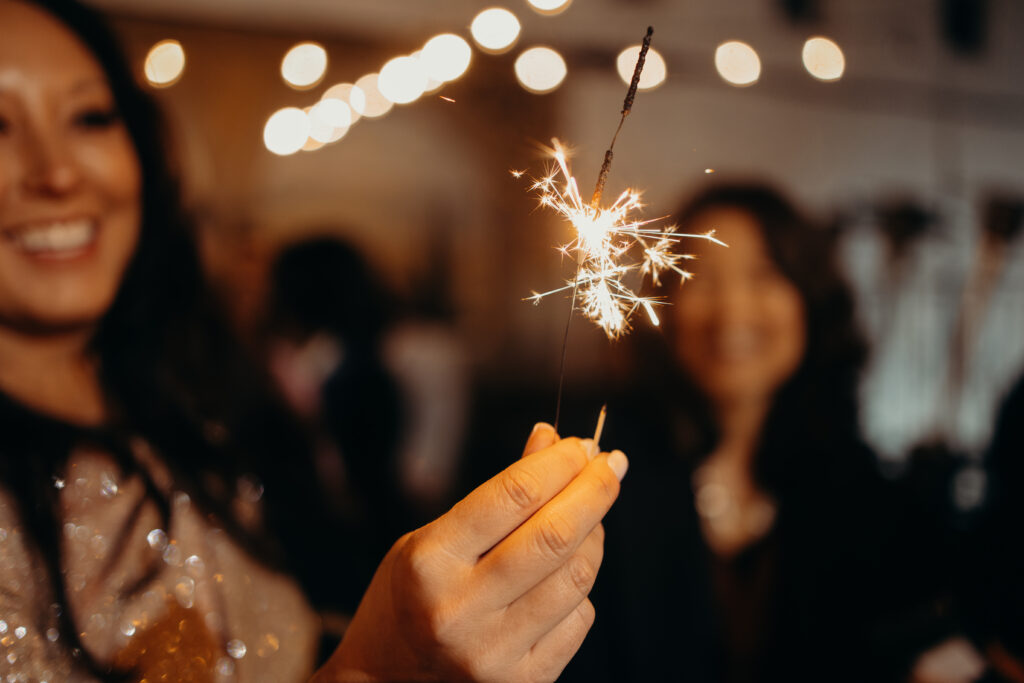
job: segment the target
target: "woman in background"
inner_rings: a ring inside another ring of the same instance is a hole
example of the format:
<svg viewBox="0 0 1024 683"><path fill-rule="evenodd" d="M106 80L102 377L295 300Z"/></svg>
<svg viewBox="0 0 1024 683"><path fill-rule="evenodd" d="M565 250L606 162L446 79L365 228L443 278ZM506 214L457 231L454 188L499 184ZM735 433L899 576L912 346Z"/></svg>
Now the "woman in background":
<svg viewBox="0 0 1024 683"><path fill-rule="evenodd" d="M296 443L237 350L208 294L163 156L154 107L137 88L108 31L92 12L69 0L0 0L0 680L11 681L173 680L290 682L308 679L317 661L318 621L288 573L288 561L265 529L317 523L302 514L302 491L290 489ZM621 453L598 457L593 444L558 437L542 424L532 433L523 459L477 489L439 519L399 539L381 563L341 644L315 676L317 682L383 680L553 680L578 647L595 615L586 595L603 556L600 520L614 499L628 463Z"/></svg>
<svg viewBox="0 0 1024 683"><path fill-rule="evenodd" d="M604 576L593 598L603 613L594 636L568 672L610 673L610 680L763 681L879 679L869 662L869 606L873 599L879 484L872 455L858 436L856 386L866 348L855 326L852 296L835 269L830 234L815 227L771 187L755 184L719 185L692 198L677 215L681 232L700 234L712 230L729 248L698 242L693 278L671 293L662 336L650 339L639 357L647 369L641 395L608 411L637 430L631 434L635 481L607 522L610 540ZM602 647L615 653L611 661L601 662Z"/></svg>

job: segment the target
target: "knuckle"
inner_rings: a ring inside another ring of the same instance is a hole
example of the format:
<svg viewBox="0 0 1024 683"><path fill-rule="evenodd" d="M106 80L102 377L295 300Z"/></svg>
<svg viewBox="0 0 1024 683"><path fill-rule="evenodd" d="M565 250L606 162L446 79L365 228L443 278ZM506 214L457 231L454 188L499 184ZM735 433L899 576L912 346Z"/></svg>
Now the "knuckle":
<svg viewBox="0 0 1024 683"><path fill-rule="evenodd" d="M532 471L521 467L509 469L501 480L504 492L507 497L518 510L531 510L540 505L542 496L542 488L540 480Z"/></svg>
<svg viewBox="0 0 1024 683"><path fill-rule="evenodd" d="M579 619L579 622L583 632L586 633L592 626L596 617L596 611L594 605L589 599L585 599L576 609L576 613Z"/></svg>
<svg viewBox="0 0 1024 683"><path fill-rule="evenodd" d="M604 467L594 479L593 485L600 497L603 498L609 508L618 496L620 488L620 484L617 478L613 474L608 467Z"/></svg>
<svg viewBox="0 0 1024 683"><path fill-rule="evenodd" d="M579 593L582 597L588 595L594 584L597 574L597 569L589 559L583 555L577 554L571 558L567 564L566 569L570 581L573 586Z"/></svg>
<svg viewBox="0 0 1024 683"><path fill-rule="evenodd" d="M563 516L552 514L546 516L539 521L537 533L537 543L543 556L557 558L563 556L572 548L574 527Z"/></svg>

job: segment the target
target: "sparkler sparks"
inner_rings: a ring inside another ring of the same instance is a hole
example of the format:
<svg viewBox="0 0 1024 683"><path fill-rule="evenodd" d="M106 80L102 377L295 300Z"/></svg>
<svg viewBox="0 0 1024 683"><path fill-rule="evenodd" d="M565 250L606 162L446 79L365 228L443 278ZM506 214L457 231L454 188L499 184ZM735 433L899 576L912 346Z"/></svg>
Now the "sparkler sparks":
<svg viewBox="0 0 1024 683"><path fill-rule="evenodd" d="M674 249L684 239L695 238L708 240L724 246L711 232L703 234L678 233L675 226L662 227L654 225L662 219L641 220L633 216L642 208L639 191L625 190L611 205L604 207L583 201L577 182L570 172L566 149L555 139L551 153L555 163L548 176L533 181L530 189L537 193L540 205L550 208L573 226L575 238L559 249L577 262L577 275L563 286L544 292L534 292L528 299L536 304L545 296L577 289L582 313L602 328L609 338L616 338L630 329L629 320L637 308L643 308L654 325L660 324L654 308L665 303L662 298L640 296L627 282L637 272L641 280L647 276L659 287L663 273L674 270L684 281L692 276L681 265L691 255L675 253Z"/></svg>

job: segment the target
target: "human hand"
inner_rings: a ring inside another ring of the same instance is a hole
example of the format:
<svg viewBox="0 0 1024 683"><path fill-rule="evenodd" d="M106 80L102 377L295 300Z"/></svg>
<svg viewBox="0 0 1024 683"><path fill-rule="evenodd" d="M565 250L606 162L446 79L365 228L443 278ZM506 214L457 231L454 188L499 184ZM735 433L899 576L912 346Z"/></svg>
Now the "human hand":
<svg viewBox="0 0 1024 683"><path fill-rule="evenodd" d="M333 681L554 681L578 648L594 620L594 609L587 597L603 557L603 531L599 523L616 498L628 464L623 453L599 454L592 440L558 439L551 427L538 424L527 443L523 458L476 489L441 518L400 538L381 563L338 650L314 678L314 683Z"/></svg>

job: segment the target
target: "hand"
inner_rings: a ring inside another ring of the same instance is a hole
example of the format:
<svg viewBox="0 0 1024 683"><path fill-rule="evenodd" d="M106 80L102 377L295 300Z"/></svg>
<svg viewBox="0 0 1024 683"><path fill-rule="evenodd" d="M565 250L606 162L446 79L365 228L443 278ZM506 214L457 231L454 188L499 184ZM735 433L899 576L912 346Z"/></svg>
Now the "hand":
<svg viewBox="0 0 1024 683"><path fill-rule="evenodd" d="M537 425L529 440L523 458L476 489L441 518L403 537L392 547L377 571L338 650L314 678L315 683L334 681L554 681L579 647L594 620L594 609L587 597L603 557L603 531L599 523L616 498L628 463L623 453L598 454L595 443L572 438L559 440L551 426Z"/></svg>

